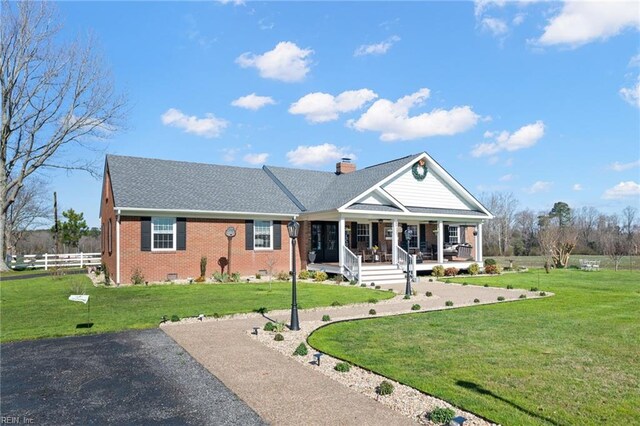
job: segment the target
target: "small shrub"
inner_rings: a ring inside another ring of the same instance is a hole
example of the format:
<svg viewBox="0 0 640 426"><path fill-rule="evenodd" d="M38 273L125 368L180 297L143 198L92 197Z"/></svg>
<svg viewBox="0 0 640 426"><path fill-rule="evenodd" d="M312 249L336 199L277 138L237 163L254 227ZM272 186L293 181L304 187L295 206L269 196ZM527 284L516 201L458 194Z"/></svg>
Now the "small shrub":
<svg viewBox="0 0 640 426"><path fill-rule="evenodd" d="M428 297L432 297L433 295L434 294L430 291L428 291L424 294Z"/></svg>
<svg viewBox="0 0 640 426"><path fill-rule="evenodd" d="M479 265L476 263L472 263L474 264L469 265L468 269L468 273L471 275L476 275L479 273L480 269Z"/></svg>
<svg viewBox="0 0 640 426"><path fill-rule="evenodd" d="M357 280L354 279L350 281L349 284L352 285L352 286L357 284Z"/></svg>
<svg viewBox="0 0 640 426"><path fill-rule="evenodd" d="M217 319L218 318L220 318L220 314L216 312L216 313L213 314L213 317Z"/></svg>
<svg viewBox="0 0 640 426"><path fill-rule="evenodd" d="M314 278L314 281L319 282L320 282L324 281L328 279L328 276L326 272L322 271L317 271Z"/></svg>
<svg viewBox="0 0 640 426"><path fill-rule="evenodd" d="M268 309L269 308L263 307L258 307L260 308L256 309L256 312L261 314L265 314L269 312Z"/></svg>
<svg viewBox="0 0 640 426"><path fill-rule="evenodd" d="M310 275L308 270L303 270L299 272L298 277L300 279L305 280L309 279Z"/></svg>
<svg viewBox="0 0 640 426"><path fill-rule="evenodd" d="M433 282L433 280L434 279L430 278L429 277L428 282Z"/></svg>
<svg viewBox="0 0 640 426"><path fill-rule="evenodd" d="M513 289L513 285L507 285L506 288L509 289Z"/></svg>
<svg viewBox="0 0 640 426"><path fill-rule="evenodd" d="M484 287L489 287L489 285L488 284L484 284Z"/></svg>
<svg viewBox="0 0 640 426"><path fill-rule="evenodd" d="M137 285L143 284L145 283L145 279L140 268L139 267L135 267L132 271L131 282L132 284Z"/></svg>
<svg viewBox="0 0 640 426"><path fill-rule="evenodd" d="M375 309L370 309L369 311L369 315L376 315L377 313Z"/></svg>
<svg viewBox="0 0 640 426"><path fill-rule="evenodd" d="M284 341L284 336L282 334L278 333L274 336L274 340L277 341Z"/></svg>
<svg viewBox="0 0 640 426"><path fill-rule="evenodd" d="M277 321L274 325L272 330L278 333L282 333L284 331L285 327L285 326L284 322Z"/></svg>
<svg viewBox="0 0 640 426"><path fill-rule="evenodd" d="M310 270L312 271L308 271L309 273L310 280L311 279L315 279L316 275L316 273L317 271Z"/></svg>
<svg viewBox="0 0 640 426"><path fill-rule="evenodd" d="M273 331L274 329L274 324L270 321L266 323L263 329L265 331Z"/></svg>
<svg viewBox="0 0 640 426"><path fill-rule="evenodd" d="M538 288L536 287L531 287L530 291L534 292L538 291Z"/></svg>
<svg viewBox="0 0 640 426"><path fill-rule="evenodd" d="M411 310L420 310L421 308L422 307L418 304L414 304L413 306L412 304Z"/></svg>
<svg viewBox="0 0 640 426"><path fill-rule="evenodd" d="M546 296L546 292L542 291L538 294L541 296Z"/></svg>
<svg viewBox="0 0 640 426"><path fill-rule="evenodd" d="M171 322L176 322L180 321L180 317L178 315L174 314L171 317Z"/></svg>
<svg viewBox="0 0 640 426"><path fill-rule="evenodd" d="M463 282L462 284L463 286L467 286L469 284L467 282Z"/></svg>
<svg viewBox="0 0 640 426"><path fill-rule="evenodd" d="M290 275L289 273L284 271L281 271L276 274L276 279L279 281L287 281L290 279Z"/></svg>
<svg viewBox="0 0 640 426"><path fill-rule="evenodd" d="M334 277L334 280L336 284L341 284L344 280L342 275L338 274Z"/></svg>
<svg viewBox="0 0 640 426"><path fill-rule="evenodd" d="M340 362L335 365L334 370L338 371L339 372L349 372L351 367L351 366L349 363L345 362Z"/></svg>
<svg viewBox="0 0 640 426"><path fill-rule="evenodd" d="M197 277L194 281L197 283L201 283L205 282L206 278L204 276L201 276Z"/></svg>
<svg viewBox="0 0 640 426"><path fill-rule="evenodd" d="M445 302L445 306L448 306L449 307L454 305L453 301L449 301L451 300Z"/></svg>
<svg viewBox="0 0 640 426"><path fill-rule="evenodd" d="M109 269L105 263L102 263L102 270L104 274L104 282L105 286L109 286L111 283L110 277L110 273Z"/></svg>
<svg viewBox="0 0 640 426"><path fill-rule="evenodd" d="M486 265L484 269L484 272L487 274L497 274L499 273L499 269L497 265Z"/></svg>
<svg viewBox="0 0 640 426"><path fill-rule="evenodd" d="M375 288L377 290L381 289L381 286L380 285L376 285Z"/></svg>
<svg viewBox="0 0 640 426"><path fill-rule="evenodd" d="M521 299L525 299L527 298L526 294L522 294L518 297Z"/></svg>
<svg viewBox="0 0 640 426"><path fill-rule="evenodd" d="M201 255L200 264L200 275L201 277L205 277L206 276L207 258L208 257L202 256Z"/></svg>
<svg viewBox="0 0 640 426"><path fill-rule="evenodd" d="M393 384L385 380L384 379L376 388L376 392L377 394L382 396L386 395L390 395L394 392L394 388Z"/></svg>
<svg viewBox="0 0 640 426"><path fill-rule="evenodd" d="M458 269L454 267L450 267L445 269L445 276L456 276L458 273Z"/></svg>
<svg viewBox="0 0 640 426"><path fill-rule="evenodd" d="M368 303L372 303L373 304L378 303L378 299L374 298L370 298L369 300L368 298Z"/></svg>
<svg viewBox="0 0 640 426"><path fill-rule="evenodd" d="M375 287L375 282L371 282L370 285L371 287Z"/></svg>
<svg viewBox="0 0 640 426"><path fill-rule="evenodd" d="M226 282L229 280L229 276L228 273L224 272L226 273L216 272L218 271L214 272L212 276L215 281L220 282Z"/></svg>
<svg viewBox="0 0 640 426"><path fill-rule="evenodd" d="M429 415L429 419L434 423L442 425L448 425L453 419L456 413L450 408L439 408L434 409Z"/></svg>
<svg viewBox="0 0 640 426"><path fill-rule="evenodd" d="M342 303L338 301L333 301L331 304L331 306L335 306L334 307L338 306L342 306Z"/></svg>
<svg viewBox="0 0 640 426"><path fill-rule="evenodd" d="M393 292L395 291L391 288L390 288L386 291Z"/></svg>
<svg viewBox="0 0 640 426"><path fill-rule="evenodd" d="M327 322L331 320L329 315L326 314L322 316L322 320L323 322Z"/></svg>
<svg viewBox="0 0 640 426"><path fill-rule="evenodd" d="M261 279L261 275L260 273L256 273L255 276L256 279Z"/></svg>
<svg viewBox="0 0 640 426"><path fill-rule="evenodd" d="M416 289L412 289L411 291L411 295L413 296L417 296L417 291Z"/></svg>
<svg viewBox="0 0 640 426"><path fill-rule="evenodd" d="M444 266L438 265L434 267L432 271L432 275L436 277L440 277L444 276L445 272Z"/></svg>
<svg viewBox="0 0 640 426"><path fill-rule="evenodd" d="M484 260L484 266L493 266L497 265L497 261L495 259L491 258L488 258Z"/></svg>
<svg viewBox="0 0 640 426"><path fill-rule="evenodd" d="M300 344L296 349L293 354L293 355L300 356L304 356L308 354L308 350L305 344L304 343L300 343Z"/></svg>
<svg viewBox="0 0 640 426"><path fill-rule="evenodd" d="M406 293L403 298L403 299L407 300L410 299L410 295L406 295Z"/></svg>
<svg viewBox="0 0 640 426"><path fill-rule="evenodd" d="M497 299L499 301L503 301L506 299L502 296L498 296Z"/></svg>
<svg viewBox="0 0 640 426"><path fill-rule="evenodd" d="M480 303L480 300L477 298L475 298L473 302L476 303Z"/></svg>
<svg viewBox="0 0 640 426"><path fill-rule="evenodd" d="M367 284L363 283L359 286L364 287L366 287L366 285Z"/></svg>

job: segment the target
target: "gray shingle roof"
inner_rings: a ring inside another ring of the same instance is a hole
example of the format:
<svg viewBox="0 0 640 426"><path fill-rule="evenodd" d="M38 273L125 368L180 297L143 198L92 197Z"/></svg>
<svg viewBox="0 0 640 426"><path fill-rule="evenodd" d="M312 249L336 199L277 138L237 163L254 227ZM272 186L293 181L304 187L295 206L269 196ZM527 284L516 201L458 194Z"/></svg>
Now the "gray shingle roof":
<svg viewBox="0 0 640 426"><path fill-rule="evenodd" d="M364 204L360 203L356 203L349 206L348 208L352 210L373 211L396 212L402 212L402 210L394 206L384 205Z"/></svg>
<svg viewBox="0 0 640 426"><path fill-rule="evenodd" d="M116 207L187 210L270 213L297 214L301 211L262 169L236 167L175 161L108 155L106 160L109 168Z"/></svg>
<svg viewBox="0 0 640 426"><path fill-rule="evenodd" d="M487 215L480 211L474 211L459 209L434 208L422 207L415 207L405 206L409 211L413 213L431 214L454 215L477 216L482 217L486 217Z"/></svg>

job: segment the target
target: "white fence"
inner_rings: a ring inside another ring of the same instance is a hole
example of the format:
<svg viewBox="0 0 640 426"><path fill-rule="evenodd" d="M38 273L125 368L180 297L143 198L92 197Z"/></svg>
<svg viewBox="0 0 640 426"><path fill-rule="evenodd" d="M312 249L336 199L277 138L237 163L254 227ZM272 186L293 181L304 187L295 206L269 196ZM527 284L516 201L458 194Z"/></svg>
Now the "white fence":
<svg viewBox="0 0 640 426"><path fill-rule="evenodd" d="M15 269L35 269L44 268L45 270L56 267L75 267L96 266L101 265L101 253L76 253L54 254L46 254L16 256L12 256L12 260L8 266Z"/></svg>

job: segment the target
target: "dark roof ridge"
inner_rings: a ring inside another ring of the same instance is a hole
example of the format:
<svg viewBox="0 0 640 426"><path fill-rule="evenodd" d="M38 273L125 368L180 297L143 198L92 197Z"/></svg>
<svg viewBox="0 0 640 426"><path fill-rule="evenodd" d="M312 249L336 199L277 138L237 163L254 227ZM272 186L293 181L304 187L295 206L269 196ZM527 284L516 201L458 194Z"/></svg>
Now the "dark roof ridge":
<svg viewBox="0 0 640 426"><path fill-rule="evenodd" d="M297 207L303 212L307 211L307 209L293 194L275 175L269 168L267 165L263 165L262 169L268 177L274 181L274 182Z"/></svg>

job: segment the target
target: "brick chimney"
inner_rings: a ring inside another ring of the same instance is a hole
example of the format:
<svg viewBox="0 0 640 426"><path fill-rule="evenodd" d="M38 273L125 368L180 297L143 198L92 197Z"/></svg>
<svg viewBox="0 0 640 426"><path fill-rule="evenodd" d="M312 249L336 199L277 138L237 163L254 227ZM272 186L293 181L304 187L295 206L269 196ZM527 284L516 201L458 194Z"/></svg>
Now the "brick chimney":
<svg viewBox="0 0 640 426"><path fill-rule="evenodd" d="M356 170L356 166L353 162L352 164L350 158L342 158L340 162L336 163L336 173L337 175L350 173L355 171Z"/></svg>

